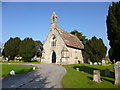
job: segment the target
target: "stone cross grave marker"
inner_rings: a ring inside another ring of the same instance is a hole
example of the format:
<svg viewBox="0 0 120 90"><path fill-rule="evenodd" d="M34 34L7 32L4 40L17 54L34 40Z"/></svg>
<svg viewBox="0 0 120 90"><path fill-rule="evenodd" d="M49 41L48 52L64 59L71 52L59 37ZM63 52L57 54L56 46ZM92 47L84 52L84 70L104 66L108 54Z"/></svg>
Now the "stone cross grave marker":
<svg viewBox="0 0 120 90"><path fill-rule="evenodd" d="M94 70L93 73L93 81L100 83L101 83L100 74L100 70Z"/></svg>
<svg viewBox="0 0 120 90"><path fill-rule="evenodd" d="M115 74L115 84L120 86L120 61L118 61L114 64Z"/></svg>

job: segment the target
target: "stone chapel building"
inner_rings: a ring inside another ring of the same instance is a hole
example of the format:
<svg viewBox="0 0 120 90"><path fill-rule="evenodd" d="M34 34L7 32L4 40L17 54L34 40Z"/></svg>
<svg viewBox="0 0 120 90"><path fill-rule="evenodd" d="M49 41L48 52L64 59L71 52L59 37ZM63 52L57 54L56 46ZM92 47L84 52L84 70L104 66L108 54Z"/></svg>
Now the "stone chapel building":
<svg viewBox="0 0 120 90"><path fill-rule="evenodd" d="M41 62L45 63L49 63L64 64L69 64L84 63L82 53L83 48L84 50L84 46L81 42L76 36L69 33L63 30L58 27L57 18L58 18L55 13L54 11L51 17L51 28L49 33L44 43L43 48L42 57Z"/></svg>

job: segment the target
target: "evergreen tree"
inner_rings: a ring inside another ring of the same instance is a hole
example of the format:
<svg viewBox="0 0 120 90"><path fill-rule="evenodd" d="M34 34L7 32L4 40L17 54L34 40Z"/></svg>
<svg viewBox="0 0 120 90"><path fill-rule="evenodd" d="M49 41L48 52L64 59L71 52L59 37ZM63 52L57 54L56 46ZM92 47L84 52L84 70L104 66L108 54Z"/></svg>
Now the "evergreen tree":
<svg viewBox="0 0 120 90"><path fill-rule="evenodd" d="M1 47L0 49L0 58L2 56Z"/></svg>
<svg viewBox="0 0 120 90"><path fill-rule="evenodd" d="M32 57L33 58L35 56L36 52L36 48L35 43L32 38L26 38L22 41L21 42L19 46L19 53L21 57L24 57L22 58L26 61L30 61Z"/></svg>
<svg viewBox="0 0 120 90"><path fill-rule="evenodd" d="M4 56L8 57L8 61L9 59L13 60L16 55L18 55L19 47L19 43L21 42L20 38L16 37L17 38L11 38L5 43L3 53Z"/></svg>
<svg viewBox="0 0 120 90"><path fill-rule="evenodd" d="M105 56L106 54L107 48L104 44L102 39L100 39L102 38L98 39L94 36L93 38L92 36L92 39L87 41L86 45L85 46L85 51L87 52L87 56L90 60L90 61L94 62L98 62L102 60Z"/></svg>
<svg viewBox="0 0 120 90"><path fill-rule="evenodd" d="M116 3L113 2L111 7L110 5L109 7L108 14L106 22L107 24L107 30L108 40L110 41L109 46L110 44L111 48L109 51L109 56L112 62L115 58L116 61L120 61L120 54L119 56L120 50L120 1Z"/></svg>
<svg viewBox="0 0 120 90"><path fill-rule="evenodd" d="M35 45L37 50L36 49L36 53L37 57L41 57L42 56L43 44L42 45L41 41L35 41Z"/></svg>
<svg viewBox="0 0 120 90"><path fill-rule="evenodd" d="M82 33L77 31L78 30L74 30L70 32L71 34L75 35L79 38L80 42L81 40L84 45L85 45L85 44L87 40L85 35L84 37Z"/></svg>

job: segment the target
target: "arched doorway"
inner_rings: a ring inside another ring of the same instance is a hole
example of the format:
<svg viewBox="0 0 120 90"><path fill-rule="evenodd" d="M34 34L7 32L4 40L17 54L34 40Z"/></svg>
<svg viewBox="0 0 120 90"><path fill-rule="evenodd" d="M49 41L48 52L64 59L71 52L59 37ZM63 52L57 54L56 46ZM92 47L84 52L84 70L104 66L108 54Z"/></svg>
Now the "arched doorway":
<svg viewBox="0 0 120 90"><path fill-rule="evenodd" d="M54 51L52 54L52 63L56 63L56 53Z"/></svg>

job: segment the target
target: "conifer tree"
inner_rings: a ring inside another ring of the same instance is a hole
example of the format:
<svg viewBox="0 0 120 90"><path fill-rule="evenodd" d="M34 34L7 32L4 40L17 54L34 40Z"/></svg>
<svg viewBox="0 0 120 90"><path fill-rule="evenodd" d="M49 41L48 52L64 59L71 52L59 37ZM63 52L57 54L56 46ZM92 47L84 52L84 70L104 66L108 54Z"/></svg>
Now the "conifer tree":
<svg viewBox="0 0 120 90"><path fill-rule="evenodd" d="M32 57L33 58L35 56L36 52L36 48L35 43L32 38L26 38L22 41L21 42L19 46L19 53L22 58L23 56L24 61L30 61Z"/></svg>
<svg viewBox="0 0 120 90"><path fill-rule="evenodd" d="M11 38L5 43L3 53L4 56L9 57L7 58L13 60L16 55L18 55L19 47L20 42L21 42L20 38L16 37L17 38Z"/></svg>
<svg viewBox="0 0 120 90"><path fill-rule="evenodd" d="M109 7L108 14L106 22L107 26L107 30L108 40L111 42L109 44L111 47L109 51L109 56L111 61L113 61L115 58L116 61L120 61L120 54L119 56L120 52L120 1L116 3L113 2L111 7L110 5Z"/></svg>

